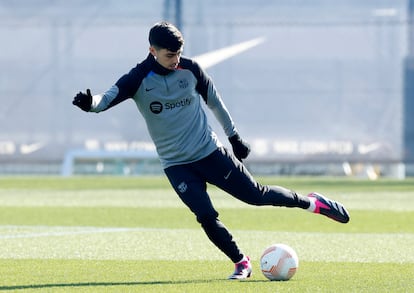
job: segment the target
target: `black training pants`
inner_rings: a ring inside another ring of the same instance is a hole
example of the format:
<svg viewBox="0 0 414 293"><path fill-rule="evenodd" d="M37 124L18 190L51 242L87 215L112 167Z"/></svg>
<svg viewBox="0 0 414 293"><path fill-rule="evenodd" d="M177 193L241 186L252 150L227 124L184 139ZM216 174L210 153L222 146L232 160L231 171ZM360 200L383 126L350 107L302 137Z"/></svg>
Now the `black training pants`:
<svg viewBox="0 0 414 293"><path fill-rule="evenodd" d="M240 261L242 255L228 230L218 219L218 213L214 208L207 192L207 183L215 185L240 200L249 204L256 205L266 205L307 208L309 206L309 202L307 198L299 195L292 191L278 186L264 186L255 181L246 168L229 152L224 148L219 148L205 158L193 163L169 167L164 170L171 184L181 199L197 217L197 221L201 224L209 239L220 249L234 262Z"/></svg>

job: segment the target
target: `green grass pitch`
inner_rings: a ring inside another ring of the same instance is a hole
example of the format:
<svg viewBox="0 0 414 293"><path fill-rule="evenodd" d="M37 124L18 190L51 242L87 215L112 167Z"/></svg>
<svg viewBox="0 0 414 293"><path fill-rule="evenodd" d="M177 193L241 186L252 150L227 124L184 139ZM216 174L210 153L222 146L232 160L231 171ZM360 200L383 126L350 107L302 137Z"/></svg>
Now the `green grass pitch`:
<svg viewBox="0 0 414 293"><path fill-rule="evenodd" d="M342 202L352 214L350 223L343 225L324 217L296 209L249 206L210 186L209 191L222 220L231 231L241 247L252 259L254 272L250 279L243 281L229 281L225 279L233 270L233 264L209 242L191 213L180 201L164 177L1 177L0 182L0 291L13 292L265 292L414 292L414 179L401 181L381 179L376 181L339 178L260 178L259 182L285 186L304 194L315 190ZM259 259L263 250L272 243L286 243L295 249L299 257L299 268L295 276L288 282L270 282L260 272Z"/></svg>

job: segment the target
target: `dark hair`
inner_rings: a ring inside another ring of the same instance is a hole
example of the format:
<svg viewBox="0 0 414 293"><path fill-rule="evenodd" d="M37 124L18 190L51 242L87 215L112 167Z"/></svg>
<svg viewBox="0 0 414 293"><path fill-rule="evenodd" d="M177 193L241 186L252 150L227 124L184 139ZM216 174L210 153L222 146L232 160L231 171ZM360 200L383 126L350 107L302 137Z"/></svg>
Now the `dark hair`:
<svg viewBox="0 0 414 293"><path fill-rule="evenodd" d="M180 31L176 27L170 23L164 21L157 23L150 29L149 34L149 41L150 45L155 47L158 49L166 49L170 51L175 52L181 49L184 44L184 40L182 35Z"/></svg>

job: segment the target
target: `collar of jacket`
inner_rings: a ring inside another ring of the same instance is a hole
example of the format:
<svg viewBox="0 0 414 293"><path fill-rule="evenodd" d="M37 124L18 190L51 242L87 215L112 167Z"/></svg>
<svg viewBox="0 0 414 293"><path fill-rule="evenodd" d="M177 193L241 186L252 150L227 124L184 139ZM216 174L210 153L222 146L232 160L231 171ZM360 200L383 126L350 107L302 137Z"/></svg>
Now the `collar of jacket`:
<svg viewBox="0 0 414 293"><path fill-rule="evenodd" d="M154 73L161 75L167 75L175 71L173 70L171 70L164 67L157 62L152 54L148 54L150 55L146 58L150 60L151 68Z"/></svg>

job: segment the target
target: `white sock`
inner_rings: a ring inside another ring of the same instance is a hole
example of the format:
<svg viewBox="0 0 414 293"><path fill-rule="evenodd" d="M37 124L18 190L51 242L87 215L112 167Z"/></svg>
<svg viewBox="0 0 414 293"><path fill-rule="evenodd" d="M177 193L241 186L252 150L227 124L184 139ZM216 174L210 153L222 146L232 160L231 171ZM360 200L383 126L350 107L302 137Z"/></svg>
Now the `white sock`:
<svg viewBox="0 0 414 293"><path fill-rule="evenodd" d="M244 254L243 257L240 261L236 262L236 264L240 263L244 261L247 261L247 258Z"/></svg>
<svg viewBox="0 0 414 293"><path fill-rule="evenodd" d="M308 197L310 202L310 206L307 209L308 211L313 212L315 211L316 207L315 203L316 199L317 198L312 197Z"/></svg>

